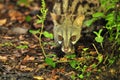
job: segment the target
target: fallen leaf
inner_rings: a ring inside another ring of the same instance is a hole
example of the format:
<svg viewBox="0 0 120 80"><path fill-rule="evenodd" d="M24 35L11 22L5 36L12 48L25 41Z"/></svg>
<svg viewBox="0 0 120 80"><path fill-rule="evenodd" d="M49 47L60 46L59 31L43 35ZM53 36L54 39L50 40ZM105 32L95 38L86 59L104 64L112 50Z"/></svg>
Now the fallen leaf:
<svg viewBox="0 0 120 80"><path fill-rule="evenodd" d="M83 57L79 57L81 58L75 58L75 60L79 62L87 60Z"/></svg>
<svg viewBox="0 0 120 80"><path fill-rule="evenodd" d="M19 43L28 45L30 43L27 41L22 41Z"/></svg>
<svg viewBox="0 0 120 80"><path fill-rule="evenodd" d="M6 24L7 20L8 19L1 19L0 22L0 26Z"/></svg>
<svg viewBox="0 0 120 80"><path fill-rule="evenodd" d="M97 54L97 52L95 51L90 51L90 53L92 56L96 56Z"/></svg>
<svg viewBox="0 0 120 80"><path fill-rule="evenodd" d="M44 80L45 79L41 76L33 76L34 79L40 80Z"/></svg>
<svg viewBox="0 0 120 80"><path fill-rule="evenodd" d="M26 28L19 27L15 27L10 30L9 34L26 34L28 31L28 29Z"/></svg>
<svg viewBox="0 0 120 80"><path fill-rule="evenodd" d="M15 37L5 36L2 38L7 39L13 39Z"/></svg>
<svg viewBox="0 0 120 80"><path fill-rule="evenodd" d="M19 37L19 41L20 39L21 41L25 39L23 35L20 35ZM20 41L20 43L21 43L21 42Z"/></svg>
<svg viewBox="0 0 120 80"><path fill-rule="evenodd" d="M4 5L2 4L0 4L0 10L4 8Z"/></svg>
<svg viewBox="0 0 120 80"><path fill-rule="evenodd" d="M32 49L38 46L34 44L29 44L29 48L33 48Z"/></svg>
<svg viewBox="0 0 120 80"><path fill-rule="evenodd" d="M21 71L33 71L33 68L28 67L23 65L20 65L19 68Z"/></svg>
<svg viewBox="0 0 120 80"><path fill-rule="evenodd" d="M25 63L30 61L34 61L35 59L35 57L30 57L29 55L25 55L27 56L23 59L22 63Z"/></svg>
<svg viewBox="0 0 120 80"><path fill-rule="evenodd" d="M0 61L5 62L8 60L7 57L8 56L0 56Z"/></svg>
<svg viewBox="0 0 120 80"><path fill-rule="evenodd" d="M60 58L60 61L63 62L67 62L69 60L66 58Z"/></svg>
<svg viewBox="0 0 120 80"><path fill-rule="evenodd" d="M23 13L20 12L15 10L10 10L8 14L9 15L11 20L18 20L20 23L24 21L25 19L25 15L24 17Z"/></svg>

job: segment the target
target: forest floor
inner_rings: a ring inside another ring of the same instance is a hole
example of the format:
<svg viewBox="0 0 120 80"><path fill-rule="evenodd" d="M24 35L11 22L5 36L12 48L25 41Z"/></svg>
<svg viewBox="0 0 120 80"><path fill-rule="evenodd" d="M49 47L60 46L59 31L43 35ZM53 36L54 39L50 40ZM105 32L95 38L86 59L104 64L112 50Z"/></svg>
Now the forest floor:
<svg viewBox="0 0 120 80"><path fill-rule="evenodd" d="M44 46L45 51L47 55L55 54L58 56L54 58L56 62L56 67L53 67L47 64L44 59L44 56L40 47L39 42L35 36L30 33L29 32L30 29L37 29L41 28L41 24L36 24L37 17L35 16L40 13L40 0L36 0L32 2L29 1L31 0L28 0L27 4L18 3L18 1L16 0L1 0L0 3L0 80L120 80L120 51L118 46L115 46L115 48L112 48L110 43L108 41L104 42L104 49L101 48L100 44L96 43L94 40L94 35L90 34L91 35L86 35L79 40L76 46L76 49L77 57L71 58L65 57L64 52L63 54L59 47L55 48L53 39L42 37L42 39ZM45 29L43 29L52 33L53 24L49 15L47 15L47 19L45 23ZM53 5L49 2L49 6ZM53 63L55 62L50 61ZM73 62L76 61L78 62Z"/></svg>

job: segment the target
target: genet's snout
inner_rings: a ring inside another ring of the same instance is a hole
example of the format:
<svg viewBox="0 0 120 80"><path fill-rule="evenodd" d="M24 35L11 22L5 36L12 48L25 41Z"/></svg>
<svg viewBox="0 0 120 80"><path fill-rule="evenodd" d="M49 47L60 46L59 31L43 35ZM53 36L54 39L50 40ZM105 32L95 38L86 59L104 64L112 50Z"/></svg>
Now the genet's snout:
<svg viewBox="0 0 120 80"><path fill-rule="evenodd" d="M71 47L62 47L62 51L65 53L74 53L74 47L73 46Z"/></svg>

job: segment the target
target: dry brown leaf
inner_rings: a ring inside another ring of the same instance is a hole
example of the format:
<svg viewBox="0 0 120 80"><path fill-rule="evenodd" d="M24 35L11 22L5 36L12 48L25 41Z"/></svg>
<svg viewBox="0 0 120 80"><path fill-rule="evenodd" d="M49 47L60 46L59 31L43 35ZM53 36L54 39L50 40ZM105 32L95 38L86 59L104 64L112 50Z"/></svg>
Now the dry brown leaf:
<svg viewBox="0 0 120 80"><path fill-rule="evenodd" d="M97 52L95 51L90 51L90 53L92 56L96 56L97 54Z"/></svg>
<svg viewBox="0 0 120 80"><path fill-rule="evenodd" d="M4 5L2 4L0 4L0 10L4 8Z"/></svg>
<svg viewBox="0 0 120 80"><path fill-rule="evenodd" d="M21 71L33 71L33 68L28 67L23 65L20 65L19 68Z"/></svg>
<svg viewBox="0 0 120 80"><path fill-rule="evenodd" d="M15 37L11 37L6 35L7 36L2 37L5 39L13 39Z"/></svg>
<svg viewBox="0 0 120 80"><path fill-rule="evenodd" d="M28 45L30 43L27 41L22 41L19 43Z"/></svg>
<svg viewBox="0 0 120 80"><path fill-rule="evenodd" d="M19 41L20 39L21 41L25 39L26 38L22 35L20 35L19 37Z"/></svg>
<svg viewBox="0 0 120 80"><path fill-rule="evenodd" d="M61 72L61 69L54 69L53 71L52 69L51 78L54 80L55 80L60 76L56 75L57 72Z"/></svg>
<svg viewBox="0 0 120 80"><path fill-rule="evenodd" d="M20 12L15 10L10 10L8 14L9 15L11 20L18 20L19 22L23 22L25 20L25 16Z"/></svg>
<svg viewBox="0 0 120 80"><path fill-rule="evenodd" d="M65 73L65 68L59 68L61 69L57 69L57 72Z"/></svg>
<svg viewBox="0 0 120 80"><path fill-rule="evenodd" d="M8 60L7 56L0 56L0 61L5 62Z"/></svg>
<svg viewBox="0 0 120 80"><path fill-rule="evenodd" d="M29 44L29 47L33 49L34 48L38 46L34 44L33 44Z"/></svg>
<svg viewBox="0 0 120 80"><path fill-rule="evenodd" d="M44 80L45 79L41 76L33 76L34 79L40 80Z"/></svg>
<svg viewBox="0 0 120 80"><path fill-rule="evenodd" d="M68 59L64 57L65 58L60 58L60 61L65 62L69 61L68 60Z"/></svg>
<svg viewBox="0 0 120 80"><path fill-rule="evenodd" d="M35 21L33 24L35 29L38 29L42 27L42 24L37 24Z"/></svg>
<svg viewBox="0 0 120 80"><path fill-rule="evenodd" d="M8 19L0 19L0 26L6 24L7 20Z"/></svg>
<svg viewBox="0 0 120 80"><path fill-rule="evenodd" d="M49 65L45 63L41 63L43 64L38 65L38 69L41 69L46 67L47 66Z"/></svg>
<svg viewBox="0 0 120 80"><path fill-rule="evenodd" d="M81 46L83 45L79 46L78 46L77 50L81 51L85 46Z"/></svg>
<svg viewBox="0 0 120 80"><path fill-rule="evenodd" d="M30 57L29 55L25 55L27 56L23 59L22 63L25 63L30 61L34 61L35 59L35 57Z"/></svg>
<svg viewBox="0 0 120 80"><path fill-rule="evenodd" d="M75 71L71 71L69 72L68 72L64 75L69 76L71 75L71 76L76 74Z"/></svg>
<svg viewBox="0 0 120 80"><path fill-rule="evenodd" d="M75 60L79 61L79 62L87 60L83 57L79 57L81 58L75 58Z"/></svg>

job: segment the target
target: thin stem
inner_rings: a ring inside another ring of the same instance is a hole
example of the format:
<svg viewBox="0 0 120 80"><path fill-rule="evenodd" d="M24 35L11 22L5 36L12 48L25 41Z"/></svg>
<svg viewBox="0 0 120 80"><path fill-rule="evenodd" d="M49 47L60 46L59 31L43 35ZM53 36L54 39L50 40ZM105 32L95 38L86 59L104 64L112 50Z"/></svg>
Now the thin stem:
<svg viewBox="0 0 120 80"><path fill-rule="evenodd" d="M42 25L39 38L39 43L44 56L46 59L46 54L42 44L42 36L44 24L44 22L42 22Z"/></svg>
<svg viewBox="0 0 120 80"><path fill-rule="evenodd" d="M97 53L98 55L99 53L95 45L96 44L92 44L95 49Z"/></svg>

